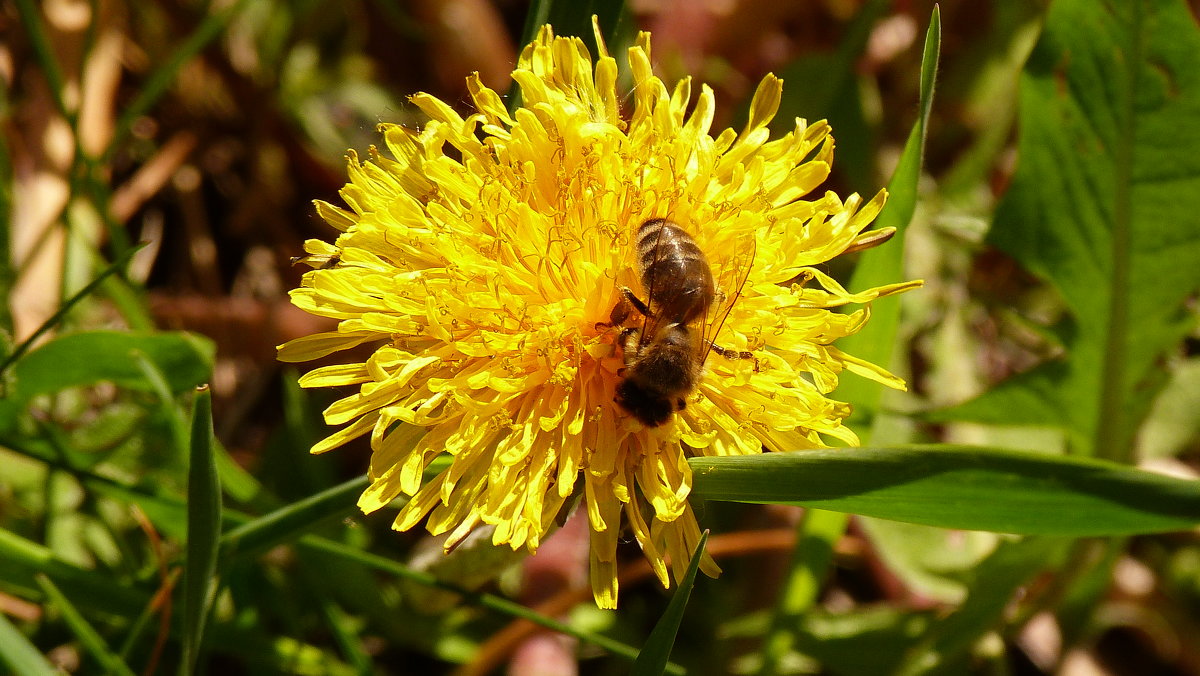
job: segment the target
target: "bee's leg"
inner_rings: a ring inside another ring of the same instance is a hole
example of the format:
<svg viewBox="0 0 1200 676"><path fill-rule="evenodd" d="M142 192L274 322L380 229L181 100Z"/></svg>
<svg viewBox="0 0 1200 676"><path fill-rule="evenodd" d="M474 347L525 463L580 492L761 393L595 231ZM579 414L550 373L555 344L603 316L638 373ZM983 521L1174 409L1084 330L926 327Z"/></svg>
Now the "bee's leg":
<svg viewBox="0 0 1200 676"><path fill-rule="evenodd" d="M729 348L725 348L715 343L709 342L710 349L728 359L750 359L754 360L754 372L760 372L760 365L758 360L753 353L748 351L734 350Z"/></svg>
<svg viewBox="0 0 1200 676"><path fill-rule="evenodd" d="M642 316L650 317L651 313L649 307L636 296L632 290L627 287L621 287L621 293L624 301L635 308Z"/></svg>
<svg viewBox="0 0 1200 676"><path fill-rule="evenodd" d="M595 327L597 331L623 325L628 318L633 308L646 315L649 309L638 299L628 287L621 287L621 297L610 312L609 322L596 322Z"/></svg>

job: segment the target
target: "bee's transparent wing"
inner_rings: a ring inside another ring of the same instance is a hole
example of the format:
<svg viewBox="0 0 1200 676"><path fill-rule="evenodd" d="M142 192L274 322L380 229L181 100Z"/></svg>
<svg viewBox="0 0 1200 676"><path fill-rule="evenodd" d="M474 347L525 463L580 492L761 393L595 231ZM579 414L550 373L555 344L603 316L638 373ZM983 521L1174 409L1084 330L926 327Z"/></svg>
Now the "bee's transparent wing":
<svg viewBox="0 0 1200 676"><path fill-rule="evenodd" d="M663 311L663 307L674 307L677 303L677 290L668 284L661 287L655 286L657 280L651 279L649 287L642 289L645 295L643 299L651 311L650 315L644 315L642 328L640 336L643 341L651 341L667 319ZM666 253L666 227L658 229L654 242L650 262L646 267L651 267L660 261Z"/></svg>

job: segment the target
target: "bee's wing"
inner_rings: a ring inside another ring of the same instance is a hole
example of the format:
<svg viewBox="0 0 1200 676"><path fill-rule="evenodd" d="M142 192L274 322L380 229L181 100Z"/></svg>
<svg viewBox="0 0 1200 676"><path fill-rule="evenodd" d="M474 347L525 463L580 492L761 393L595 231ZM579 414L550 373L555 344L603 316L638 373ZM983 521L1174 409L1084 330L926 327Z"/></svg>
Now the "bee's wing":
<svg viewBox="0 0 1200 676"><path fill-rule="evenodd" d="M717 253L710 262L715 278L717 296L705 316L702 335L703 339L698 346L701 351L700 363L704 363L714 344L719 344L719 334L734 305L740 297L752 269L756 253L756 239L752 232L741 236L730 247L724 247L725 254Z"/></svg>
<svg viewBox="0 0 1200 676"><path fill-rule="evenodd" d="M643 316L643 324L640 336L642 341L651 341L665 321L662 305L673 306L675 302L655 302L651 299L672 301L663 293L671 291L670 286L665 289L656 288L652 279L649 286L643 289L645 295L644 301L652 313ZM645 264L642 269L648 268L659 262L666 253L667 249L665 231L666 227L660 227L655 237L649 263Z"/></svg>

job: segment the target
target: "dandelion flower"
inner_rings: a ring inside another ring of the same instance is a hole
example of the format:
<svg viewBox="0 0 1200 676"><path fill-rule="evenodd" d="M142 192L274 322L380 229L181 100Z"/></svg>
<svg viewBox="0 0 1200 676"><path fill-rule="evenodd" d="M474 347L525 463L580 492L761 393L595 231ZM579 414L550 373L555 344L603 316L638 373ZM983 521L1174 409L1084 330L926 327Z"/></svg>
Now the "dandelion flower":
<svg viewBox="0 0 1200 676"><path fill-rule="evenodd" d="M580 494L590 527L590 580L598 606L616 607L617 539L625 522L663 585L680 578L701 533L687 499L692 483L687 456L727 456L858 443L843 422L851 408L827 397L844 370L902 389L904 383L880 368L839 351L832 342L857 331L869 317L866 307L845 314L830 310L911 288L917 281L850 293L815 266L878 236L865 230L885 203L884 190L870 200L811 192L828 176L834 145L828 123L796 120L792 132L770 141L767 126L778 108L783 82L769 74L755 91L745 129L711 134L715 95L704 85L694 102L689 78L669 89L652 73L649 35L643 32L627 53L633 89L625 112L617 86L618 66L596 31L599 53L595 62L581 39L555 36L547 25L521 53L514 75L524 104L512 112L474 74L466 79L475 112L465 118L433 95L417 94L410 101L430 118L420 132L391 124L380 126L390 157L372 147L366 162L349 153L349 182L340 193L348 209L317 201L317 212L340 233L334 244L312 239L305 244L310 270L290 298L306 312L339 320L335 331L303 337L279 347L281 361L304 362L368 343L375 348L366 361L319 367L301 378L304 387L335 387L352 392L324 411L326 423L343 427L311 449L320 454L368 433L373 454L360 507L367 514L409 495L393 526L404 531L423 522L451 548L477 527L492 526L492 543L535 551L570 498ZM637 289L633 237L642 222L667 217L688 232L709 257L717 281L745 277L738 289L717 289L733 304L714 341L731 350L753 353L753 360L708 356L698 385L663 425L645 426L613 400L625 367L617 328L606 325L625 285ZM430 461L445 452L451 461L434 479L421 483ZM727 255L753 240L753 258ZM701 569L712 576L720 571L706 555Z"/></svg>

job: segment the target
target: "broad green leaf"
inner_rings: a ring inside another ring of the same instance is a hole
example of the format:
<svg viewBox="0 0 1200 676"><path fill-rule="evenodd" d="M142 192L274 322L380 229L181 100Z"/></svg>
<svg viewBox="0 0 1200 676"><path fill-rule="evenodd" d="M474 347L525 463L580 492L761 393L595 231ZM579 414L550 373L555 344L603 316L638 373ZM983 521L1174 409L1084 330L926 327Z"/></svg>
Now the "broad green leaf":
<svg viewBox="0 0 1200 676"><path fill-rule="evenodd" d="M51 393L70 387L88 385L105 381L124 387L151 391L153 387L134 355L142 356L167 378L167 383L173 392L183 392L209 379L215 350L211 341L193 334L179 332L141 333L110 331L91 331L60 336L29 352L13 366L14 398L24 402L37 395Z"/></svg>
<svg viewBox="0 0 1200 676"><path fill-rule="evenodd" d="M693 496L703 499L759 503L784 503L949 528L1023 534L1092 536L1163 532L1193 528L1200 523L1200 482L1157 475L1110 462L950 444L893 448L822 449L752 456L689 458L694 475Z"/></svg>
<svg viewBox="0 0 1200 676"><path fill-rule="evenodd" d="M921 72L920 99L918 117L909 135L903 152L888 187L888 202L874 224L876 229L891 227L897 229L893 240L863 253L848 287L856 290L898 282L903 276L904 233L915 212L925 142L940 51L940 12L935 5L925 39ZM838 342L838 349L884 367L890 364L898 331L900 308L898 297L885 297L871 303L872 318L861 331ZM852 377L843 380L833 395L854 404L856 418L873 416L878 410L882 392L880 384Z"/></svg>
<svg viewBox="0 0 1200 676"><path fill-rule="evenodd" d="M5 349L7 353L0 365L0 377L7 376L10 368L24 357L27 352L46 334L61 323L71 310L84 299L90 295L109 278L125 268L132 256L141 246L136 247L125 247L123 252L94 278L62 303L58 309L36 329L10 352ZM9 383L6 379L0 381L0 396L8 396ZM33 12L27 8L26 12Z"/></svg>
<svg viewBox="0 0 1200 676"><path fill-rule="evenodd" d="M638 656L631 672L634 676L658 676L666 671L673 646L689 600L701 559L704 553L709 534L707 530L702 533L684 576L680 582L667 608L651 632Z"/></svg>
<svg viewBox="0 0 1200 676"><path fill-rule="evenodd" d="M207 616L216 592L216 578L222 515L221 492L215 460L212 416L211 411L211 393L206 385L197 391L193 413L188 481L187 540L186 546L187 560L184 577L183 643L184 651L180 672L185 675L191 674L196 665Z"/></svg>
<svg viewBox="0 0 1200 676"><path fill-rule="evenodd" d="M1028 373L1020 379L942 417L1060 425L1082 451L1115 460L1128 460L1134 434L1163 378L1158 363L1194 323L1182 304L1200 285L1200 130L1200 31L1185 2L1178 0L1146 0L1099 3L1088 0L1059 0L1051 4L1042 35L1030 57L1021 80L1017 171L998 211L989 239L1059 292L1071 316L1058 330L1066 345L1065 358Z"/></svg>

